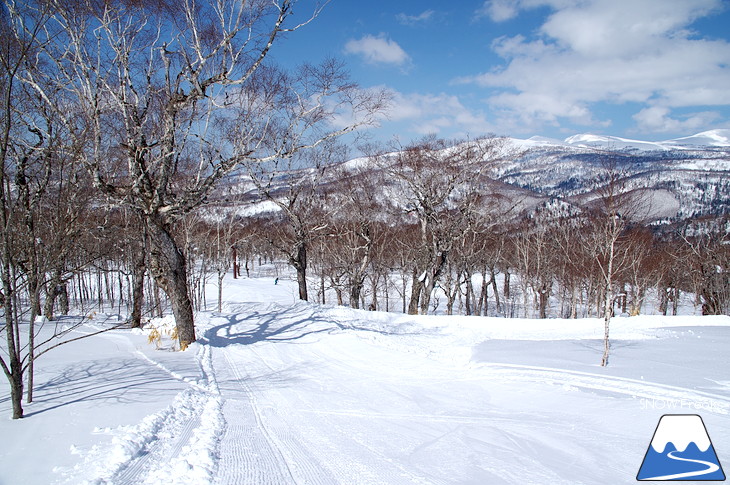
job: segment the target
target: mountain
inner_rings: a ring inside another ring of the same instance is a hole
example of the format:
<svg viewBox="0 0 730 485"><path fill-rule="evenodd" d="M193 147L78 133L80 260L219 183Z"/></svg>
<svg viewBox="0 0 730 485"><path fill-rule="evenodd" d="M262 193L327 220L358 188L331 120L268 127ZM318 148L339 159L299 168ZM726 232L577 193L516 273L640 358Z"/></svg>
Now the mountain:
<svg viewBox="0 0 730 485"><path fill-rule="evenodd" d="M644 223L665 224L700 218L730 215L730 129L716 129L689 136L663 141L643 141L611 136L580 134L560 140L537 136L527 139L507 138L507 149L512 153L489 172L494 182L486 189L516 203L521 215L534 210L553 211L563 215L579 211L595 202L606 175L606 167L613 167L622 177L623 190L638 199L645 206L641 216ZM254 204L235 209L241 216L265 214L278 210L274 204L258 202L254 186L245 175L232 178L218 196L219 200L235 194ZM279 172L271 186L284 188L289 181L312 174L311 169ZM378 171L364 156L339 164L342 168L356 172ZM337 185L337 170L328 170L328 174L319 182L326 185ZM390 198L388 187L382 186L382 197Z"/></svg>
<svg viewBox="0 0 730 485"><path fill-rule="evenodd" d="M695 135L662 142L667 145L673 145L679 147L693 147L697 146L716 147L726 147L730 146L730 129L717 129L703 132Z"/></svg>
<svg viewBox="0 0 730 485"><path fill-rule="evenodd" d="M510 138L508 143L521 154L508 163L503 163L493 171L493 176L501 182L524 189L549 199L558 199L581 206L595 198L596 191L602 186L600 180L609 165L623 174L626 191L641 195L647 205L646 218L652 221L682 220L705 216L717 216L730 213L730 129L717 129L677 139L656 142L626 139L618 137L583 134L571 136L562 141L537 136L526 140Z"/></svg>

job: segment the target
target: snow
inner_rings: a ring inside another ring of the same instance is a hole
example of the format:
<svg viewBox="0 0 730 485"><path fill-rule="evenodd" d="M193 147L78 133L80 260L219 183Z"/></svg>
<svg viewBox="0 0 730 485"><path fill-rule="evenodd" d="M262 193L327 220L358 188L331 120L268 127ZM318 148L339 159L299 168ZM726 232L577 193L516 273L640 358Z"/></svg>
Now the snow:
<svg viewBox="0 0 730 485"><path fill-rule="evenodd" d="M630 148L642 150L665 150L670 149L659 142L649 142L612 136L606 136L587 134L578 134L565 139L565 143L575 146L583 147L596 148L625 149Z"/></svg>
<svg viewBox="0 0 730 485"><path fill-rule="evenodd" d="M234 280L226 277L223 313L205 311L197 314L198 341L184 352L173 351L164 320L152 322L162 330L159 345L148 342L148 332L115 330L57 348L38 360L36 402L25 406L27 419L11 421L7 386L0 397L0 431L5 445L0 451L0 484L209 484L301 484L632 483L662 414L701 414L721 462L730 462L730 379L727 375L730 317L648 316L612 319L612 356L608 368L599 367L604 323L598 319L538 320L451 316L408 316L297 302L295 283L282 278L276 286L272 278ZM82 329L87 333L113 323L99 314Z"/></svg>
<svg viewBox="0 0 730 485"><path fill-rule="evenodd" d="M678 147L707 146L726 147L730 146L730 129L718 129L702 132L691 136L679 138L665 142L664 143L668 145L677 145Z"/></svg>

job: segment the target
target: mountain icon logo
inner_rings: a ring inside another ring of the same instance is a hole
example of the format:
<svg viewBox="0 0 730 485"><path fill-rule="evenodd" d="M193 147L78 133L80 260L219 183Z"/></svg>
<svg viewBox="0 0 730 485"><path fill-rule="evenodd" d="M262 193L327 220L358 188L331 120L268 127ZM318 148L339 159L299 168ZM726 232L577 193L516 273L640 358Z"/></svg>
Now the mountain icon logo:
<svg viewBox="0 0 730 485"><path fill-rule="evenodd" d="M689 480L706 481L724 481L726 478L703 421L699 415L664 415L660 419L637 476L636 480L673 481Z"/></svg>

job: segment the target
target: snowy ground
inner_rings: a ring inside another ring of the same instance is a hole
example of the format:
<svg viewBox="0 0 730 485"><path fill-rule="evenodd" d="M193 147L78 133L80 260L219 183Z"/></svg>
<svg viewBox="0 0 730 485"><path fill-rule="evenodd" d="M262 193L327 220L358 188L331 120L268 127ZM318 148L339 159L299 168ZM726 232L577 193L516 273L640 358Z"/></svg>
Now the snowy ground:
<svg viewBox="0 0 730 485"><path fill-rule="evenodd" d="M613 354L608 368L600 368L602 322L598 320L529 320L470 317L415 317L295 303L293 284L265 279L227 281L225 311L199 314L198 342L185 352L171 352L165 339L161 349L148 343L146 334L117 330L70 344L45 355L39 363L35 404L26 406L27 419L12 422L6 384L0 395L0 484L155 483L186 484L516 484L633 483L658 421L663 414L701 414L721 463L730 463L730 317L642 317L613 319ZM83 331L107 325L99 315Z"/></svg>

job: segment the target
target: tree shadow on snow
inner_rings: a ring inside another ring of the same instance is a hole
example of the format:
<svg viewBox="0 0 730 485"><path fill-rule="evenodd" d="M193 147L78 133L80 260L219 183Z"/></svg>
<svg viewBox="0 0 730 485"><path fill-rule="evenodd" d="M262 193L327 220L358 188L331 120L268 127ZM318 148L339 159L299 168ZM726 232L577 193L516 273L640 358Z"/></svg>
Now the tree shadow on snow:
<svg viewBox="0 0 730 485"><path fill-rule="evenodd" d="M273 309L265 312L255 311L246 315L238 314L226 316L227 322L210 328L205 332L204 337L212 347L225 347L231 345L249 345L264 341L273 342L294 342L308 336L323 333L329 333L339 330L339 326L330 320L323 318L310 308L303 309L299 307Z"/></svg>
<svg viewBox="0 0 730 485"><path fill-rule="evenodd" d="M91 360L64 366L61 371L35 387L33 408L29 408L26 417L31 416L77 403L86 402L113 403L126 404L159 401L159 391L176 392L178 384L165 372L154 368L138 359ZM51 369L47 369L44 374L51 373Z"/></svg>

